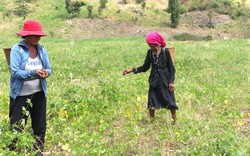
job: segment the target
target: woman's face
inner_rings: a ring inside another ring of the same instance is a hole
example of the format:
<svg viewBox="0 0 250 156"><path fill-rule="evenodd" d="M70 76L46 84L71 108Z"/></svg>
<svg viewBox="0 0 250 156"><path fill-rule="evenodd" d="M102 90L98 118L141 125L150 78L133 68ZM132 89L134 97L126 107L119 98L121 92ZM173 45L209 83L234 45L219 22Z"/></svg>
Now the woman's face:
<svg viewBox="0 0 250 156"><path fill-rule="evenodd" d="M156 51L159 49L160 45L151 43L148 43L148 44L151 49L151 50Z"/></svg>
<svg viewBox="0 0 250 156"><path fill-rule="evenodd" d="M41 38L41 36L34 35L30 35L25 37L25 41L26 41L28 45L33 46L37 45Z"/></svg>

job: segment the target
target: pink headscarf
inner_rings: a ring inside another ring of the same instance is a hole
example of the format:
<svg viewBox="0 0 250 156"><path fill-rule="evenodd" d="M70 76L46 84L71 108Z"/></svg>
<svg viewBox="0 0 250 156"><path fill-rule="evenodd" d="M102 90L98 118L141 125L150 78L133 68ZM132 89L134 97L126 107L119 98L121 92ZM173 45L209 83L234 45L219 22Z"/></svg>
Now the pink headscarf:
<svg viewBox="0 0 250 156"><path fill-rule="evenodd" d="M162 36L156 32L151 32L147 35L146 40L146 42L149 43L157 44L162 46L163 47L167 46L166 45L166 44Z"/></svg>

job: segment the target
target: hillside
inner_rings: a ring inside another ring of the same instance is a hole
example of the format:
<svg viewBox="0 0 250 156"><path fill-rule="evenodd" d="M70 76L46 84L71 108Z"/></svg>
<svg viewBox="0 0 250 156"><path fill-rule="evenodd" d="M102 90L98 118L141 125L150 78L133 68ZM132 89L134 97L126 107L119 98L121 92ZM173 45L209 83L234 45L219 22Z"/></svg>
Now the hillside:
<svg viewBox="0 0 250 156"><path fill-rule="evenodd" d="M97 0L85 1L87 5L93 5L93 18L88 18L87 6L83 6L79 15L75 17L71 18L68 14L65 8L65 3L58 0L53 1L47 0L37 0L33 2L27 3L28 7L28 14L26 18L27 19L31 18L40 20L44 26L44 30L48 33L50 37L59 37L75 39L80 38L99 38L123 36L144 36L151 31L158 31L163 34L166 39L173 39L173 35L178 35L184 33L188 33L196 36L203 37L210 36L214 39L246 38L250 37L249 30L250 21L249 17L244 17L236 19L233 19L228 15L212 12L211 20L214 28L208 28L207 25L209 22L209 11L204 10L200 11L199 10L188 12L181 14L180 23L178 28L174 29L170 27L170 15L165 10L167 7L167 2L160 0L156 2L152 0L146 1L147 6L143 10L140 5L132 1L128 4L122 4L117 1L111 1L107 3L107 8L103 10L101 15L98 14L98 8L99 4ZM0 2L1 6L0 13L2 19L0 22L0 33L2 37L9 36L15 36L15 32L19 31L23 22L23 18L15 15L15 10L18 6L17 2L4 0ZM247 6L249 5L249 1L246 2Z"/></svg>

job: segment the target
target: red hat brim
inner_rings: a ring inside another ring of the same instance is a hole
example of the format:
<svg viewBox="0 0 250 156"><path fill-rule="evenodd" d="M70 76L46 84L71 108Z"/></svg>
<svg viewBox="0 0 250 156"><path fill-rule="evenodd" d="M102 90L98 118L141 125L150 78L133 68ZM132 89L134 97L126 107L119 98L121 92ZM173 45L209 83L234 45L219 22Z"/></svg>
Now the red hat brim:
<svg viewBox="0 0 250 156"><path fill-rule="evenodd" d="M17 33L18 35L23 36L35 35L38 36L48 36L42 31L21 31Z"/></svg>

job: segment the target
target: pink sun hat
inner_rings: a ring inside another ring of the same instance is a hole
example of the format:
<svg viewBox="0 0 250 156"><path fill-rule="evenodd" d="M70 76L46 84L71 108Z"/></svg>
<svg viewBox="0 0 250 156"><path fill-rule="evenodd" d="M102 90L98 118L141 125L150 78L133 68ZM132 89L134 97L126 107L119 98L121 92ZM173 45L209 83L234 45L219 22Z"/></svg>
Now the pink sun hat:
<svg viewBox="0 0 250 156"><path fill-rule="evenodd" d="M167 46L166 45L166 44L163 37L158 33L156 32L150 32L146 37L146 42L149 43L157 44L162 46L163 47Z"/></svg>
<svg viewBox="0 0 250 156"><path fill-rule="evenodd" d="M21 36L35 35L40 36L46 36L46 34L42 31L42 27L39 21L33 20L26 20L23 25L23 27L22 31L18 32L17 34Z"/></svg>

